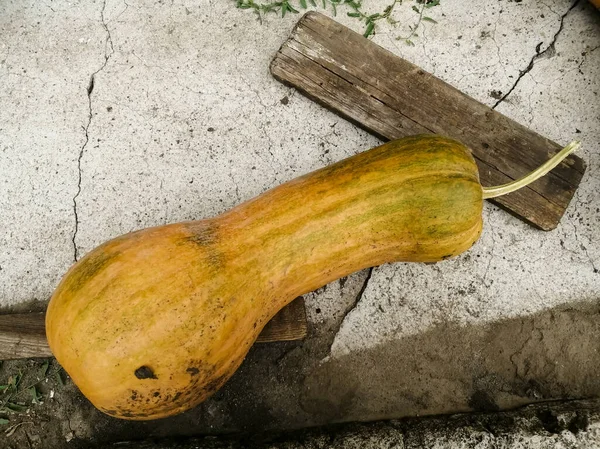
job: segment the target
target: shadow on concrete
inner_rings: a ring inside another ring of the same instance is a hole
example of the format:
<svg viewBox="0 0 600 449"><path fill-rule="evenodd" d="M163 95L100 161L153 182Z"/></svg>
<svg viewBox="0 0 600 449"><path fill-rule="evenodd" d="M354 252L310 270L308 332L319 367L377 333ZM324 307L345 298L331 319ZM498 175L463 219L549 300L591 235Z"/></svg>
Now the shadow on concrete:
<svg viewBox="0 0 600 449"><path fill-rule="evenodd" d="M334 358L328 356L333 334L339 323L331 321L310 329L306 341L255 345L239 370L221 390L195 409L171 418L145 422L125 421L109 417L96 410L69 381L65 386L55 385L55 399L31 408L34 416L11 417L11 423L35 420L36 428L23 426L9 438L0 431L0 447L28 447L26 438L42 435L47 448L80 448L141 439L242 432L247 434L294 429L353 421L367 421L474 411L495 412L537 402L600 397L600 304L588 303L550 309L536 314L489 323L460 325L450 322L441 323L421 333L391 340L384 344ZM5 363L0 367L1 380L21 370L35 375L42 361L19 360Z"/></svg>
<svg viewBox="0 0 600 449"><path fill-rule="evenodd" d="M102 416L89 417L97 424L93 440L104 442L139 438L238 432L256 432L307 427L335 422L362 421L474 411L499 411L541 401L596 397L600 395L600 304L588 304L567 308L555 308L533 315L480 325L440 324L422 333L337 358L323 358L324 349L318 340L309 338L302 343L279 343L255 346L240 369L224 388L200 406L179 416L151 422L126 422ZM101 414L90 409L92 416Z"/></svg>

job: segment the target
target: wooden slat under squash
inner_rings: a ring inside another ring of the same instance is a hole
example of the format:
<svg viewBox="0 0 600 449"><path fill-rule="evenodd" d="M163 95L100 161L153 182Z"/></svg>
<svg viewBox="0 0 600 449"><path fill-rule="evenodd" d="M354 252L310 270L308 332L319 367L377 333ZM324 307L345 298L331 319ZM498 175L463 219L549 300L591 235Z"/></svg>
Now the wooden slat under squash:
<svg viewBox="0 0 600 449"><path fill-rule="evenodd" d="M0 315L0 360L4 360L28 358L43 358L52 356L45 336L44 313L28 313L24 314L14 314ZM257 341L262 343L267 342L299 340L303 339L307 333L307 326L304 299L299 297L281 310L264 328Z"/></svg>
<svg viewBox="0 0 600 449"><path fill-rule="evenodd" d="M457 139L470 147L478 163L482 185L495 185L519 178L536 168L561 149L563 145L553 142L470 97L443 81L320 13L310 12L302 17L290 37L283 45L272 62L271 71L275 78L298 89L306 95L385 140L390 140L421 133L437 133ZM518 192L493 200L515 215L544 230L554 229L563 215L585 171L585 165L580 157L571 156L548 175Z"/></svg>

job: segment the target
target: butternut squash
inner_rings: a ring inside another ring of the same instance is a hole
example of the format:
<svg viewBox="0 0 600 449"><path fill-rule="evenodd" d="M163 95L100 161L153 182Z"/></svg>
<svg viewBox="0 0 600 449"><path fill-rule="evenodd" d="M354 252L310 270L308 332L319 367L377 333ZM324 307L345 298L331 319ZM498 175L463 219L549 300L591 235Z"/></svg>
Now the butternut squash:
<svg viewBox="0 0 600 449"><path fill-rule="evenodd" d="M194 407L220 388L239 366L264 325L292 299L360 269L394 261L435 262L458 255L478 241L482 228L483 197L506 193L520 185L484 190L480 184L477 166L468 148L453 140L436 135L421 135L390 142L279 186L216 217L146 229L118 237L94 249L72 267L59 284L51 300L45 321L50 349L86 397L102 411L114 417L145 420L169 416ZM577 146L572 144L553 160L554 165Z"/></svg>

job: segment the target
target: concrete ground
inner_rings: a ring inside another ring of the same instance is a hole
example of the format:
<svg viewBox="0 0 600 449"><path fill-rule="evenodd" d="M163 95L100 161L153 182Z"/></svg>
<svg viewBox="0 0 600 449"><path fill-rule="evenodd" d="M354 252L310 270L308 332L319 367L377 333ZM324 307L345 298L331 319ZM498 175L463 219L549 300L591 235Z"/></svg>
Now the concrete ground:
<svg viewBox="0 0 600 449"><path fill-rule="evenodd" d="M138 435L160 436L258 429L286 429L326 423L479 410L497 410L542 400L599 396L600 276L600 15L587 1L483 1L476 4L445 0L427 12L437 23L423 22L411 46L398 39L416 19L410 0L396 7L397 26L381 23L373 40L490 106L561 144L579 138L588 168L577 193L558 228L548 233L536 230L490 204L486 204L482 239L465 255L436 265L390 264L357 273L305 296L310 327L306 342L258 345L226 387L203 405L181 416L153 423L129 423L104 417L80 396L71 384L56 389L55 397L31 408L33 419L15 413L9 420L35 419L39 426L22 426L10 436L0 435L0 446L49 447L40 435L60 441L106 442ZM268 64L300 16L268 16L261 25L251 11L236 9L233 0L63 2L14 0L0 4L0 308L5 312L43 308L57 282L74 260L107 239L143 227L212 216L285 181L378 144L378 140L271 78ZM0 384L18 370L34 366L29 362L12 362L0 368ZM337 19L360 32L363 27L341 7ZM390 3L385 0L364 0L366 10L377 12Z"/></svg>
<svg viewBox="0 0 600 449"><path fill-rule="evenodd" d="M417 418L361 424L331 426L282 434L255 436L219 438L209 437L179 440L165 440L142 442L121 442L103 447L107 449L242 449L250 447L257 449L418 449L426 448L453 449L475 448L480 449L514 448L525 449L587 449L596 448L600 433L598 404L590 401L577 401L568 403L526 407L515 411L496 413L459 415L431 418Z"/></svg>

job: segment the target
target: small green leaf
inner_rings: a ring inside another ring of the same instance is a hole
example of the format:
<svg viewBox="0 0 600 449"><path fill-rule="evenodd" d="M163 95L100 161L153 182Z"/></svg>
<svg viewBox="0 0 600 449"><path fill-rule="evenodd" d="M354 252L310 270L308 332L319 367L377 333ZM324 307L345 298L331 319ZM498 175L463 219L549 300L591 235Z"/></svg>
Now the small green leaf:
<svg viewBox="0 0 600 449"><path fill-rule="evenodd" d="M337 10L336 3L334 2L332 2L333 14L335 16L337 16Z"/></svg>
<svg viewBox="0 0 600 449"><path fill-rule="evenodd" d="M422 17L422 20L428 22L430 22L435 24L439 23L437 21L430 17Z"/></svg>
<svg viewBox="0 0 600 449"><path fill-rule="evenodd" d="M5 404L5 406L6 408L15 412L25 412L28 408L29 407L21 405L11 402L9 402Z"/></svg>
<svg viewBox="0 0 600 449"><path fill-rule="evenodd" d="M412 6L412 10L416 12L416 13L420 13L420 11L418 7L414 5Z"/></svg>
<svg viewBox="0 0 600 449"><path fill-rule="evenodd" d="M9 423L9 420L4 418L0 418L0 425L5 425Z"/></svg>
<svg viewBox="0 0 600 449"><path fill-rule="evenodd" d="M32 397L32 401L34 404L38 404L40 403L43 396L40 394L35 386L31 386L33 387L30 387L29 391Z"/></svg>
<svg viewBox="0 0 600 449"><path fill-rule="evenodd" d="M375 24L372 22L368 22L368 24L363 35L365 37L369 37L374 32Z"/></svg>
<svg viewBox="0 0 600 449"><path fill-rule="evenodd" d="M414 42L409 39L405 39L405 43L410 46L415 46Z"/></svg>
<svg viewBox="0 0 600 449"><path fill-rule="evenodd" d="M314 7L318 6L317 5L315 0L310 0L311 5Z"/></svg>
<svg viewBox="0 0 600 449"><path fill-rule="evenodd" d="M59 370L54 373L54 374L57 381L63 386L65 385L65 381L62 375L62 374L61 370Z"/></svg>
<svg viewBox="0 0 600 449"><path fill-rule="evenodd" d="M427 2L426 1L425 7L430 8L436 6L437 6L441 3L440 2L439 0L431 0Z"/></svg>
<svg viewBox="0 0 600 449"><path fill-rule="evenodd" d="M307 9L307 4L306 0L300 0L299 2L301 7L304 9Z"/></svg>
<svg viewBox="0 0 600 449"><path fill-rule="evenodd" d="M47 374L49 366L49 362L47 361L43 363L40 369L40 370L39 374L41 378L45 378Z"/></svg>
<svg viewBox="0 0 600 449"><path fill-rule="evenodd" d="M373 14L369 16L368 16L367 20L370 21L372 21L380 17L380 14L378 13L374 14Z"/></svg>
<svg viewBox="0 0 600 449"><path fill-rule="evenodd" d="M349 12L346 14L350 17L354 17L355 18L360 17L360 14L355 12Z"/></svg>
<svg viewBox="0 0 600 449"><path fill-rule="evenodd" d="M0 392L2 392L6 390L11 386L7 385L0 385Z"/></svg>

